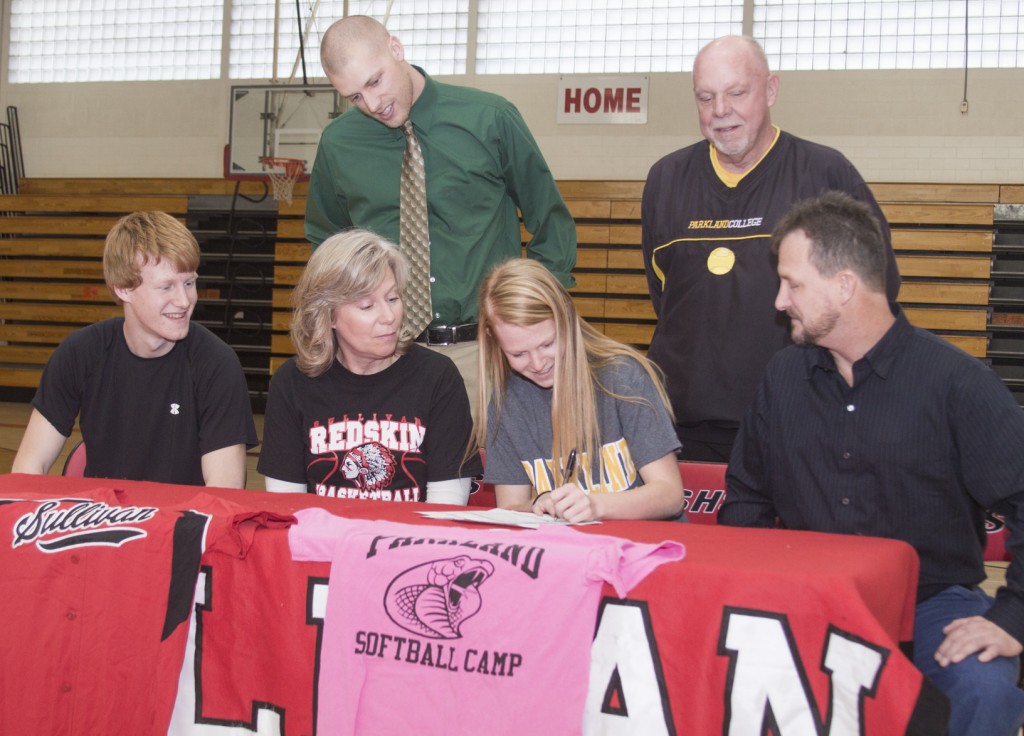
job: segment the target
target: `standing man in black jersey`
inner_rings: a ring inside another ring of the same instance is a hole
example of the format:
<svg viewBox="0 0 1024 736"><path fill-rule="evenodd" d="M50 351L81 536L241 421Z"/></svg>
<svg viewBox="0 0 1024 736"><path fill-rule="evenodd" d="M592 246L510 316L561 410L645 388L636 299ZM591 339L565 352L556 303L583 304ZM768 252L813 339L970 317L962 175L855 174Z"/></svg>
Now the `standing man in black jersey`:
<svg viewBox="0 0 1024 736"><path fill-rule="evenodd" d="M650 292L658 322L648 355L665 371L684 459L726 462L741 420L770 356L789 343L786 321L772 306L779 282L769 247L771 231L794 202L831 190L841 190L869 204L882 225L888 252L887 295L895 301L900 281L884 217L862 177L840 152L785 133L771 123L770 111L779 90L779 78L770 72L764 51L754 39L726 35L702 48L694 62L693 87L701 131L706 140L669 154L656 163L648 175L642 204L643 250Z"/></svg>

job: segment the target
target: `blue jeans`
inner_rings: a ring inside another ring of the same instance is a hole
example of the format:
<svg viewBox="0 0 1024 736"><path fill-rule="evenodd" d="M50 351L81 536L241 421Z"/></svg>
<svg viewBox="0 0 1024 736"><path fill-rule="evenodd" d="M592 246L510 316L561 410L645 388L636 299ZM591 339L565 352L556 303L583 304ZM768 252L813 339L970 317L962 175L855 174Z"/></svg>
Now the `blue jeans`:
<svg viewBox="0 0 1024 736"><path fill-rule="evenodd" d="M959 663L942 667L934 660L934 654L944 639L942 628L955 619L984 614L992 604L993 598L979 589L972 590L959 586L952 586L916 606L914 634L914 665L949 697L951 706L950 736L966 736L970 734L983 734L987 736L1016 735L1024 722L1024 692L1017 687L1020 664L1019 657L1002 657L984 664L974 654Z"/></svg>

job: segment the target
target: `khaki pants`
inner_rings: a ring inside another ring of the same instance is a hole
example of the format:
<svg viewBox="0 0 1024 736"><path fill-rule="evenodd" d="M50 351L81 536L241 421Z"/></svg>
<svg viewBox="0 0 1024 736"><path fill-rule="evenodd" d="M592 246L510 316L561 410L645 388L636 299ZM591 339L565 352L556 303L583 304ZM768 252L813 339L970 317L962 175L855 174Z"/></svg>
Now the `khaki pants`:
<svg viewBox="0 0 1024 736"><path fill-rule="evenodd" d="M470 341L449 345L427 345L428 348L448 357L453 361L463 378L469 399L474 423L477 416L477 388L479 384L478 357L479 349L477 341Z"/></svg>

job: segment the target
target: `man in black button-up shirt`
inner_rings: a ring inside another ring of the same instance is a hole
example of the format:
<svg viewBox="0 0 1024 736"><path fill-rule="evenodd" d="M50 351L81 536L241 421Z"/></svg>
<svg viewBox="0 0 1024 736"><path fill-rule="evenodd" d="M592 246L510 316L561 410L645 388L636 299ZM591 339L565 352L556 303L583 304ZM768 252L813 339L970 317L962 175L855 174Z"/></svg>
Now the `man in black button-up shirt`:
<svg viewBox="0 0 1024 736"><path fill-rule="evenodd" d="M747 413L731 457L721 524L774 527L777 517L786 528L898 538L913 545L921 559L914 651L915 664L951 697L950 733L1015 734L1024 721L1024 693L1015 686L1024 630L1024 413L992 369L930 333L911 326L898 306L888 302L885 292L885 246L877 223L865 205L835 191L797 205L776 227L772 241L781 282L775 306L789 315L794 345L778 353L768 366L754 402ZM983 580L984 508L1005 514L1011 532L1008 548L1016 555L995 602L976 587Z"/></svg>

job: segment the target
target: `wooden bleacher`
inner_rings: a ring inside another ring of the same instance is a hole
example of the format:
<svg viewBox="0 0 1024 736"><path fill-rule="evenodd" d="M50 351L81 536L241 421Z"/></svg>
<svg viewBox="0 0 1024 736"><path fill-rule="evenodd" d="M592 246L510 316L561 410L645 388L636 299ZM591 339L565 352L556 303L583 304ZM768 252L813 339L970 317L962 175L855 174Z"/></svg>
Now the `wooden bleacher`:
<svg viewBox="0 0 1024 736"><path fill-rule="evenodd" d="M972 355L986 358L989 282L991 267L994 203L1003 202L1000 185L880 184L873 188L892 227L894 246L903 280L899 298L912 322L940 334ZM573 294L582 315L611 337L643 348L649 344L656 320L649 300L640 247L640 203L643 181L565 181L558 183L577 224L579 247ZM293 352L286 334L289 302L287 293L277 291L295 284L305 255L301 221L304 205L298 198L291 207L282 209L279 227L275 288L275 350L272 368ZM1008 191L1010 197L1020 197L1019 186Z"/></svg>
<svg viewBox="0 0 1024 736"><path fill-rule="evenodd" d="M0 388L33 388L51 351L70 330L120 312L103 284L100 262L104 236L118 216L138 209L161 209L184 219L190 195L230 195L235 184L221 179L27 179L17 195L0 195L0 282ZM1024 203L1024 185L878 184L872 187L890 223L903 283L899 298L912 322L936 332L973 355L986 358L989 338L994 206L999 203ZM579 246L574 297L582 314L606 334L642 348L649 344L656 320L648 298L640 247L640 203L643 181L563 181L558 184L577 223ZM298 184L293 204L280 207L274 256L270 327L265 374L270 373L294 351L287 334L290 317L290 294L310 252L302 231L306 185ZM264 191L260 183L244 183L243 193L256 196Z"/></svg>

